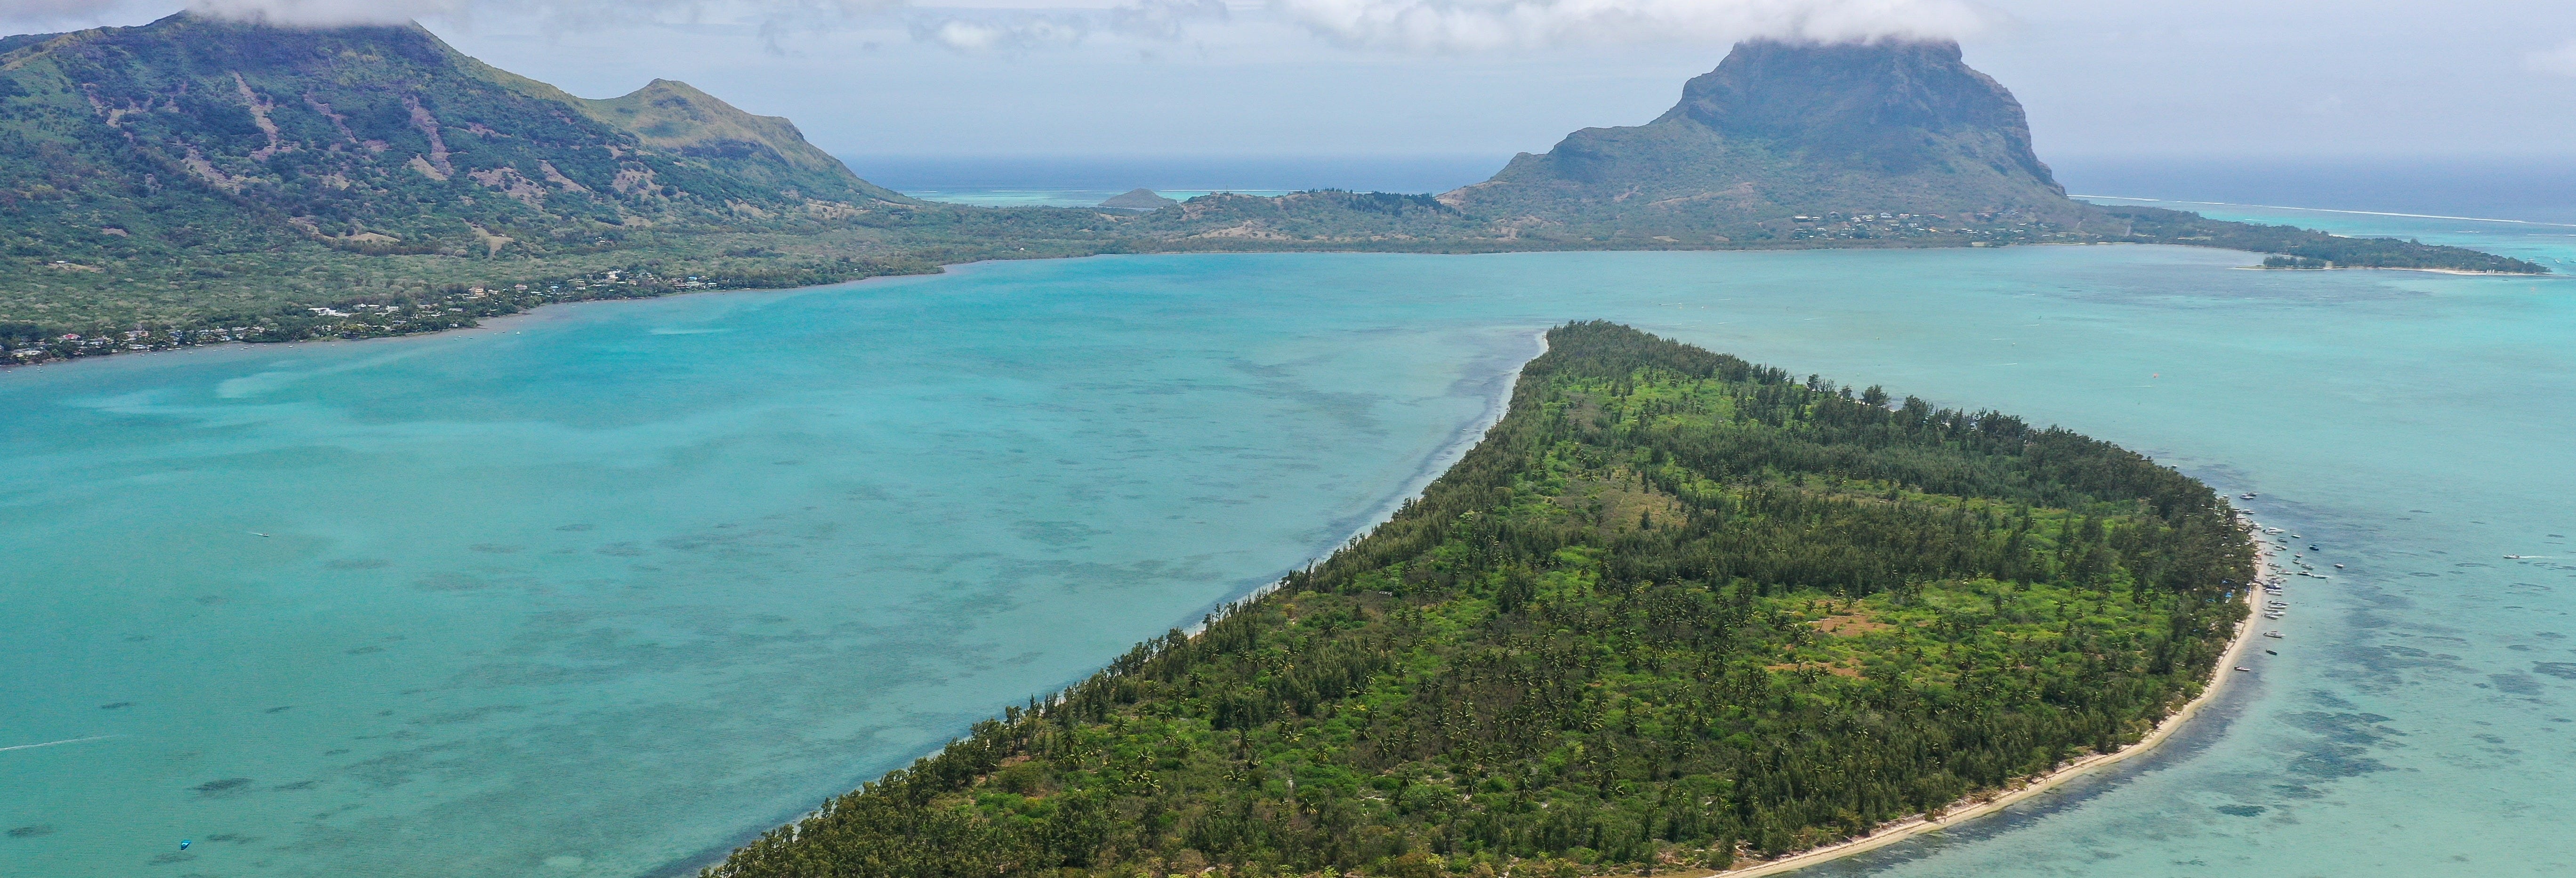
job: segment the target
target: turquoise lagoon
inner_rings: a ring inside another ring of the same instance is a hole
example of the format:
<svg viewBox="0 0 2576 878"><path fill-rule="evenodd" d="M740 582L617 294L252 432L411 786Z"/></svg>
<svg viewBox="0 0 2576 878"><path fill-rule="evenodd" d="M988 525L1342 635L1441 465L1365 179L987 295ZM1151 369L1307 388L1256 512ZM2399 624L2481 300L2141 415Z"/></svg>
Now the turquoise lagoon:
<svg viewBox="0 0 2576 878"><path fill-rule="evenodd" d="M1189 621L1334 546L1434 475L1485 423L1539 330L1570 319L1611 318L1792 369L2069 426L2139 448L2248 500L2335 578L2292 580L2293 611L2215 712L2157 755L1970 827L1815 870L1900 876L2561 875L2576 865L2576 482L2576 282L2406 273L2248 271L2246 254L2158 246L1904 252L1177 256L982 264L943 275L813 289L556 307L480 330L431 338L166 353L0 373L0 875L634 875L686 870L744 837L939 745L978 717L1074 680L1138 639ZM2527 252L2576 256L2544 232L2515 239Z"/></svg>

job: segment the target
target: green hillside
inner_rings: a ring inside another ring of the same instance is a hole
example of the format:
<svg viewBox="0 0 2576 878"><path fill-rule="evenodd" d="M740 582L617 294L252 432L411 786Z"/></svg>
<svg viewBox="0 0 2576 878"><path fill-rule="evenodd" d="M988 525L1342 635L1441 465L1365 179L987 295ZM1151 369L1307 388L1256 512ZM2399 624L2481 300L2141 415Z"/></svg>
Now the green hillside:
<svg viewBox="0 0 2576 878"><path fill-rule="evenodd" d="M705 873L712 878L1361 874L1394 878L1596 875L1727 864L1816 846L2133 741L2202 688L2246 606L2229 594L2252 574L2251 544L2211 489L2111 444L1989 412L1949 411L1790 375L1605 323L1554 329L1547 353L1524 368L1507 415L1461 462L1370 535L1189 635L1177 631L1142 645L1058 698L1008 710L950 747L745 846Z"/></svg>
<svg viewBox="0 0 2576 878"><path fill-rule="evenodd" d="M743 240L916 203L863 181L807 143L786 120L752 116L676 82L659 81L625 98L590 102L464 57L418 26L293 30L181 15L146 25L11 40L0 60L0 250L12 282L0 289L0 321L53 329L101 324L275 322L280 308L433 296L441 288L628 269L638 253L685 257L700 274L722 273L729 251L743 269L814 275ZM874 253L846 242L833 254L813 254L826 270Z"/></svg>
<svg viewBox="0 0 2576 878"><path fill-rule="evenodd" d="M378 252L447 253L489 248L487 231L544 240L558 226L611 229L669 222L724 223L745 212L848 208L911 200L866 183L810 145L785 120L751 116L686 86L662 80L614 101L588 101L464 57L418 26L291 30L182 15L141 27L100 29L27 42L0 59L11 158L0 183L40 201L83 201L85 231L123 229L104 250L148 248L197 215L155 216L210 202L256 211L235 235L276 233Z"/></svg>
<svg viewBox="0 0 2576 878"><path fill-rule="evenodd" d="M449 328L551 302L691 290L812 285L978 260L1143 252L1290 250L1485 252L1516 250L1984 246L2105 241L2190 244L2281 254L2289 264L2542 273L2540 266L2463 249L2222 222L2166 211L2101 208L2066 200L2032 150L2018 102L1945 43L1742 44L1713 72L1690 81L1674 110L1647 126L1579 131L1545 156L1520 156L1491 181L1439 196L1318 191L1271 198L1219 194L1138 209L980 208L923 203L870 184L807 142L788 120L751 115L682 83L660 79L618 99L588 100L465 57L419 26L288 29L182 14L145 25L0 39L0 362L27 362L210 342L372 337Z"/></svg>

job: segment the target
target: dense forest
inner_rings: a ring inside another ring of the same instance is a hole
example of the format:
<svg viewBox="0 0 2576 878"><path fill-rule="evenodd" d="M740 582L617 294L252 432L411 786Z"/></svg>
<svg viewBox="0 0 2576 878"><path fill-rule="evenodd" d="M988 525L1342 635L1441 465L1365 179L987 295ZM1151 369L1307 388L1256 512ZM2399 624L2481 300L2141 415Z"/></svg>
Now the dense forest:
<svg viewBox="0 0 2576 878"><path fill-rule="evenodd" d="M2230 592L2252 574L2252 548L2223 501L2206 486L2114 445L1996 413L1949 410L1758 366L1606 323L1556 328L1547 353L1524 368L1507 414L1467 456L1385 525L1203 625L1146 642L1059 696L1008 709L943 750L738 849L706 878L1151 875L1577 876L1733 864L1828 843L2132 741L2203 687L2245 607Z"/></svg>

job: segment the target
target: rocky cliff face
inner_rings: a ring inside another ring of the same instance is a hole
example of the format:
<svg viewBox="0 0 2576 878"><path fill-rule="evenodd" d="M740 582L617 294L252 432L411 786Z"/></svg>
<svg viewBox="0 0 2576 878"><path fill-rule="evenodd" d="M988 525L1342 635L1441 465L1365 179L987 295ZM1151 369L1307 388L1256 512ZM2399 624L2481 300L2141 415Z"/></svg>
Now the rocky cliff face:
<svg viewBox="0 0 2576 878"><path fill-rule="evenodd" d="M2015 182L2062 194L2048 168L2034 155L2023 108L2005 87L1966 65L1956 43L1908 42L1801 45L1764 41L1740 45L1716 70L1687 82L1681 102L1658 121L1687 119L1728 138L1759 141L1802 152L1811 159L1859 165L1892 174L1911 173L1962 160L1989 168Z"/></svg>
<svg viewBox="0 0 2576 878"><path fill-rule="evenodd" d="M784 119L753 116L678 82L658 81L626 97L592 102L468 58L417 26L304 29L272 27L180 14L146 25L11 40L0 58L0 244L80 257L129 258L163 248L260 249L266 241L314 240L367 252L486 254L518 242L562 247L605 246L626 228L730 225L814 211L843 212L911 200L867 183L812 146Z"/></svg>
<svg viewBox="0 0 2576 878"><path fill-rule="evenodd" d="M1469 212L1565 229L1677 235L1751 231L1802 214L1873 212L2062 218L2079 212L2034 153L2023 109L2004 86L1965 65L1956 43L1908 41L1826 44L1751 41L1737 46L1716 70L1689 81L1676 107L1644 126L1578 130L1545 155L1521 154L1491 181L1448 193L1442 199Z"/></svg>

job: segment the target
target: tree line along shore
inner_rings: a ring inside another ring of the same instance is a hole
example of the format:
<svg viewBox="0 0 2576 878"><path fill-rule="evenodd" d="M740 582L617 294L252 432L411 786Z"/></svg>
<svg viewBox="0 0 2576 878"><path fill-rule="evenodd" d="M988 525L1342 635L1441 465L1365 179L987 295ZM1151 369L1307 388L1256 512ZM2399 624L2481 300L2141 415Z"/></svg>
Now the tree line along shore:
<svg viewBox="0 0 2576 878"><path fill-rule="evenodd" d="M1062 694L1006 709L946 748L741 847L703 876L1166 876L1574 876L1721 869L1831 844L2133 744L2205 688L2246 612L2240 593L2256 572L2253 546L2224 501L2206 486L2112 444L1992 412L1948 410L1748 363L1603 322L1553 329L1548 352L1524 367L1506 414L1463 459L1381 527L1187 632L1143 643Z"/></svg>
<svg viewBox="0 0 2576 878"><path fill-rule="evenodd" d="M556 301L832 283L975 261L1127 253L1287 251L1473 253L1532 251L1990 247L2031 244L2160 243L2268 253L2274 266L2418 268L2473 273L2547 273L2536 263L2455 247L2226 221L2152 207L2095 205L2070 199L2034 151L2020 103L1946 41L1741 42L1711 72L1684 82L1680 103L1647 125L1580 129L1544 155L1516 155L1491 179L1436 195L1315 189L1270 198L1217 192L1176 203L1148 196L1097 208L984 208L927 202L870 183L812 144L786 119L752 115L684 83L660 79L617 99L585 99L465 56L420 25L299 28L186 11L140 26L0 38L0 365L217 343L345 339L441 331Z"/></svg>

